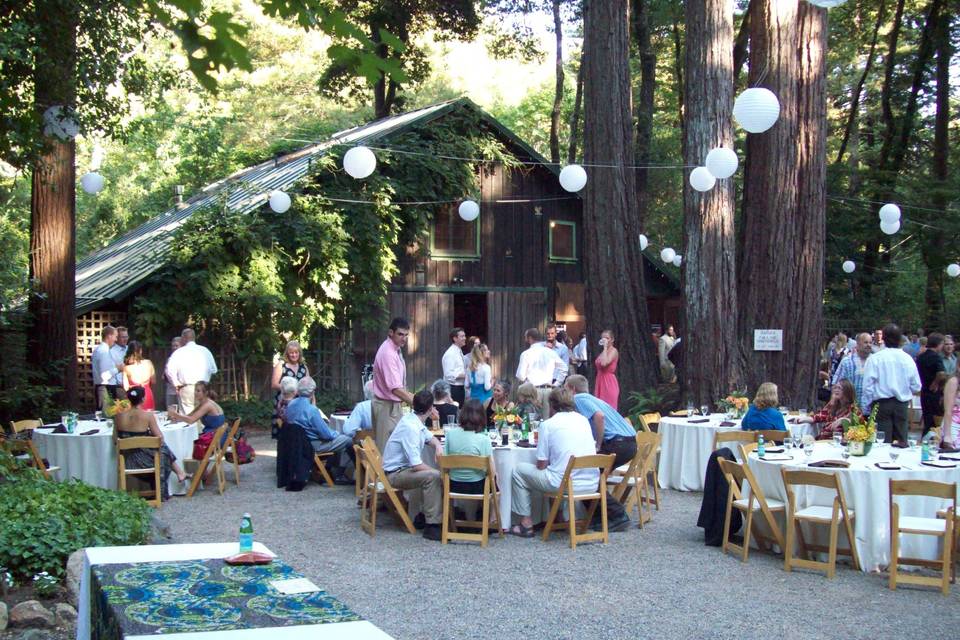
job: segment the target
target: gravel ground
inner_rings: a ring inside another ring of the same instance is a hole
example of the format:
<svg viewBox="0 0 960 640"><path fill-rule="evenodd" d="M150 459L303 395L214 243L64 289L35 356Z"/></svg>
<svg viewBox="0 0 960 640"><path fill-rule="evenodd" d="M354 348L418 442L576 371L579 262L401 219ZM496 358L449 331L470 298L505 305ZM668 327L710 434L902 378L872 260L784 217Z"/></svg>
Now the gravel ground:
<svg viewBox="0 0 960 640"><path fill-rule="evenodd" d="M373 540L361 530L352 486L331 488L311 483L302 493L288 493L275 487L275 448L268 436L253 435L250 441L259 454L255 462L241 468L241 487L230 484L223 497L209 487L190 499L176 498L164 505L159 516L170 524L175 542L222 542L236 539L241 514L248 510L253 516L256 539L371 622L398 639L496 638L607 639L634 638L869 638L885 636L926 639L956 637L960 629L960 586L955 585L947 598L926 588L887 589L886 574L864 574L840 565L835 580L807 571L783 572L782 560L756 551L746 564L703 544L702 530L695 526L702 494L662 491L663 505L645 529L612 534L609 545L586 544L571 552L565 536L555 534L549 542L512 537L494 538L485 550L470 542L444 545L402 532L385 513Z"/></svg>

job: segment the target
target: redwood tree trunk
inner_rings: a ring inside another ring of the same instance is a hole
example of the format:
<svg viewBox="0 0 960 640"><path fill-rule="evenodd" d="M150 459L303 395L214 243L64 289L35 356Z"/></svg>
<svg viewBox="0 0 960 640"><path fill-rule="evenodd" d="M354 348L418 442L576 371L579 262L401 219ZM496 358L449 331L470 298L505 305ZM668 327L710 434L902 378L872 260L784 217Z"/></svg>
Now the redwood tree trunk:
<svg viewBox="0 0 960 640"><path fill-rule="evenodd" d="M45 149L35 160L32 176L30 254L29 272L33 287L28 306L33 323L28 336L28 360L34 372L44 372L47 383L62 387L63 397L59 400L67 407L75 407L77 400L75 293L75 143L47 136ZM76 45L77 14L74 3L64 0L38 0L36 7L40 31L35 76L35 106L40 115L53 104L71 109L75 103Z"/></svg>
<svg viewBox="0 0 960 640"><path fill-rule="evenodd" d="M648 188L649 180L649 170L644 167L650 163L653 134L653 116L655 104L656 72L656 54L651 37L651 9L649 0L633 0L633 26L639 58L641 75L637 109L636 165L640 165L635 173L639 209L641 220L646 218L649 200Z"/></svg>
<svg viewBox="0 0 960 640"><path fill-rule="evenodd" d="M584 79L584 67L586 52L585 47L581 51L580 64L577 75L576 87L574 104L570 119L570 136L567 157L567 163L573 163L576 161L577 153L577 146L579 135L579 127L581 116L582 99Z"/></svg>
<svg viewBox="0 0 960 640"><path fill-rule="evenodd" d="M738 278L740 344L744 359L744 374L751 393L764 380L778 384L781 404L812 406L818 373L818 349L822 335L823 273L825 222L825 142L826 126L825 81L826 11L796 0L754 0L751 4L750 31L750 86L765 86L778 96L781 106L779 121L765 133L748 135ZM779 329L783 331L783 351L753 351L755 329Z"/></svg>
<svg viewBox="0 0 960 640"><path fill-rule="evenodd" d="M559 134L561 110L564 87L564 79L562 41L562 21L560 11L560 0L552 0L552 5L554 25L556 50L555 57L555 93L551 116L550 140L549 138L551 161L556 164L560 162L560 153Z"/></svg>
<svg viewBox="0 0 960 640"><path fill-rule="evenodd" d="M609 0L587 3L585 11L585 45L587 50L585 79L584 164L612 165L608 167L588 167L589 176L584 199L584 257L588 340L595 345L602 329L611 328L618 336L620 348L619 377L621 388L621 405L625 405L627 393L652 386L656 381L643 274L642 258L636 239L642 226L636 215L636 195L632 168L633 147L627 0Z"/></svg>
<svg viewBox="0 0 960 640"><path fill-rule="evenodd" d="M686 343L685 362L697 365L687 367L681 377L686 398L697 406L710 404L741 385L740 353L736 341L736 317L732 311L738 308L736 287L734 217L735 209L732 178L718 181L713 190L703 193L695 191L684 181L684 288L686 321L683 338ZM705 0L701 2L686 2L686 68L684 93L687 97L685 113L685 165L702 165L709 150L718 146L735 147L731 120L734 82L733 57L733 6L726 0Z"/></svg>

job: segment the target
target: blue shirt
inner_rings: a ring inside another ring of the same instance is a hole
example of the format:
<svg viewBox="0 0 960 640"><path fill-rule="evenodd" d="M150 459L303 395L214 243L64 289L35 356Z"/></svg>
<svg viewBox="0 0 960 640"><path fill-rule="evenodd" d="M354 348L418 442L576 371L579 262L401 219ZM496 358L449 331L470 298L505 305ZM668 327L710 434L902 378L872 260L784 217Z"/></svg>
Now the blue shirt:
<svg viewBox="0 0 960 640"><path fill-rule="evenodd" d="M860 358L859 354L855 352L843 359L834 374L831 384L834 385L845 379L850 381L854 388L857 399L858 406L862 408L866 407L865 400L863 391L864 387L864 373L866 360Z"/></svg>
<svg viewBox="0 0 960 640"><path fill-rule="evenodd" d="M117 363L111 355L111 348L105 343L100 343L94 350L92 354L92 372L94 385L117 385L116 376L120 375L117 368ZM105 380L103 374L109 374Z"/></svg>
<svg viewBox="0 0 960 640"><path fill-rule="evenodd" d="M345 422L342 433L345 435L352 437L356 434L358 430L368 430L372 429L372 405L371 401L367 400L361 402L356 405Z"/></svg>
<svg viewBox="0 0 960 640"><path fill-rule="evenodd" d="M742 430L786 430L786 426L782 415L778 409L774 407L769 407L765 409L757 409L752 403L741 423Z"/></svg>
<svg viewBox="0 0 960 640"><path fill-rule="evenodd" d="M290 401L286 409L286 423L295 424L303 428L310 440L332 441L337 435L328 425L321 416L319 410L310 402L309 398L297 397Z"/></svg>
<svg viewBox="0 0 960 640"><path fill-rule="evenodd" d="M404 415L397 424L384 448L382 462L384 470L389 473L401 469L418 465L422 463L421 453L423 448L433 437L415 413L411 411Z"/></svg>
<svg viewBox="0 0 960 640"><path fill-rule="evenodd" d="M579 393L574 396L576 408L581 415L588 419L593 427L593 417L597 412L601 412L604 418L604 427L603 440L609 440L617 436L636 437L636 431L613 407L603 400L588 393Z"/></svg>

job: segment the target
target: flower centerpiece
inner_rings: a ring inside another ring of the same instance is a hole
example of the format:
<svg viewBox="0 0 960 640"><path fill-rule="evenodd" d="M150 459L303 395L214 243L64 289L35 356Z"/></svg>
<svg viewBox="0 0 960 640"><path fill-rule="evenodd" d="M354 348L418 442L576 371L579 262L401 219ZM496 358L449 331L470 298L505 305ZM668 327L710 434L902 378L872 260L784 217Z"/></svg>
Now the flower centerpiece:
<svg viewBox="0 0 960 640"><path fill-rule="evenodd" d="M107 417L112 418L121 413L131 409L132 405L128 399L124 399L116 400L108 398L107 402L104 408L104 413Z"/></svg>
<svg viewBox="0 0 960 640"><path fill-rule="evenodd" d="M736 418L742 418L746 413L749 407L749 400L743 391L736 391L717 402L717 406L725 412L729 417Z"/></svg>
<svg viewBox="0 0 960 640"><path fill-rule="evenodd" d="M501 433L505 433L504 429L510 429L506 433L510 434L515 429L519 429L522 419L512 402L505 406L495 406L493 419L498 429Z"/></svg>
<svg viewBox="0 0 960 640"><path fill-rule="evenodd" d="M864 456L869 453L876 438L876 415L879 408L875 405L870 415L866 418L858 411L852 411L849 417L841 422L849 454L855 456Z"/></svg>

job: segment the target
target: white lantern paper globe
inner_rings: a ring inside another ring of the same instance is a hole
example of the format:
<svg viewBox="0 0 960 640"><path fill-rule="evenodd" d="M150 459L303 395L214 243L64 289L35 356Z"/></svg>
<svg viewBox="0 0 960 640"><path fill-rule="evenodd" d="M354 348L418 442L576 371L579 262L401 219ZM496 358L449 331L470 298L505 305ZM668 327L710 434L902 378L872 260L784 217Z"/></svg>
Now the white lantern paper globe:
<svg viewBox="0 0 960 640"><path fill-rule="evenodd" d="M377 162L374 153L368 148L364 146L357 146L348 150L344 156L343 161L344 170L352 177L356 179L362 179L367 177L372 174L376 167Z"/></svg>
<svg viewBox="0 0 960 640"><path fill-rule="evenodd" d="M661 260L665 263L672 263L676 255L675 250L669 247L663 248L660 254Z"/></svg>
<svg viewBox="0 0 960 640"><path fill-rule="evenodd" d="M953 264L948 265L946 269L948 276L953 277L957 277L960 273L960 265L955 263L951 263Z"/></svg>
<svg viewBox="0 0 960 640"><path fill-rule="evenodd" d="M587 175L583 167L577 164L573 164L563 167L559 176L559 181L563 189L569 192L578 192L583 189L587 181Z"/></svg>
<svg viewBox="0 0 960 640"><path fill-rule="evenodd" d="M644 234L640 234L639 237L639 242L641 250L642 251L643 251L648 247L649 243L648 239Z"/></svg>
<svg viewBox="0 0 960 640"><path fill-rule="evenodd" d="M844 272L849 274L854 272L856 268L855 262L847 260L842 263L842 268Z"/></svg>
<svg viewBox="0 0 960 640"><path fill-rule="evenodd" d="M55 105L48 108L43 114L44 128L44 134L65 141L76 137L79 132L79 126L74 118L60 105Z"/></svg>
<svg viewBox="0 0 960 640"><path fill-rule="evenodd" d="M80 181L83 191L89 194L95 194L100 192L104 188L105 179L99 173L93 172L88 172L81 177Z"/></svg>
<svg viewBox="0 0 960 640"><path fill-rule="evenodd" d="M460 217L465 221L469 222L474 220L479 216L480 210L479 206L474 200L465 200L459 205L458 212Z"/></svg>
<svg viewBox="0 0 960 640"><path fill-rule="evenodd" d="M715 185L716 179L712 173L705 167L696 167L691 173L689 179L690 185L697 191L703 192L711 190Z"/></svg>
<svg viewBox="0 0 960 640"><path fill-rule="evenodd" d="M900 221L901 217L901 210L897 205L889 203L882 206L879 211L879 216L882 222L891 222Z"/></svg>
<svg viewBox="0 0 960 640"><path fill-rule="evenodd" d="M291 199L289 195L284 192L279 190L275 190L269 194L269 206L273 212L283 214L291 207Z"/></svg>
<svg viewBox="0 0 960 640"><path fill-rule="evenodd" d="M892 235L898 232L900 228L901 224L899 220L889 221L881 221L880 226L882 232L888 235Z"/></svg>
<svg viewBox="0 0 960 640"><path fill-rule="evenodd" d="M730 177L736 172L739 162L737 155L733 150L723 147L719 147L711 150L706 156L705 165L708 171L717 179L725 179Z"/></svg>
<svg viewBox="0 0 960 640"><path fill-rule="evenodd" d="M672 261L672 264L677 267L680 267L682 263L682 256L678 254L679 255L675 255Z"/></svg>
<svg viewBox="0 0 960 640"><path fill-rule="evenodd" d="M771 128L779 118L780 110L780 104L776 94L765 88L751 88L744 91L736 98L733 110L734 117L743 129L751 133L761 133Z"/></svg>

